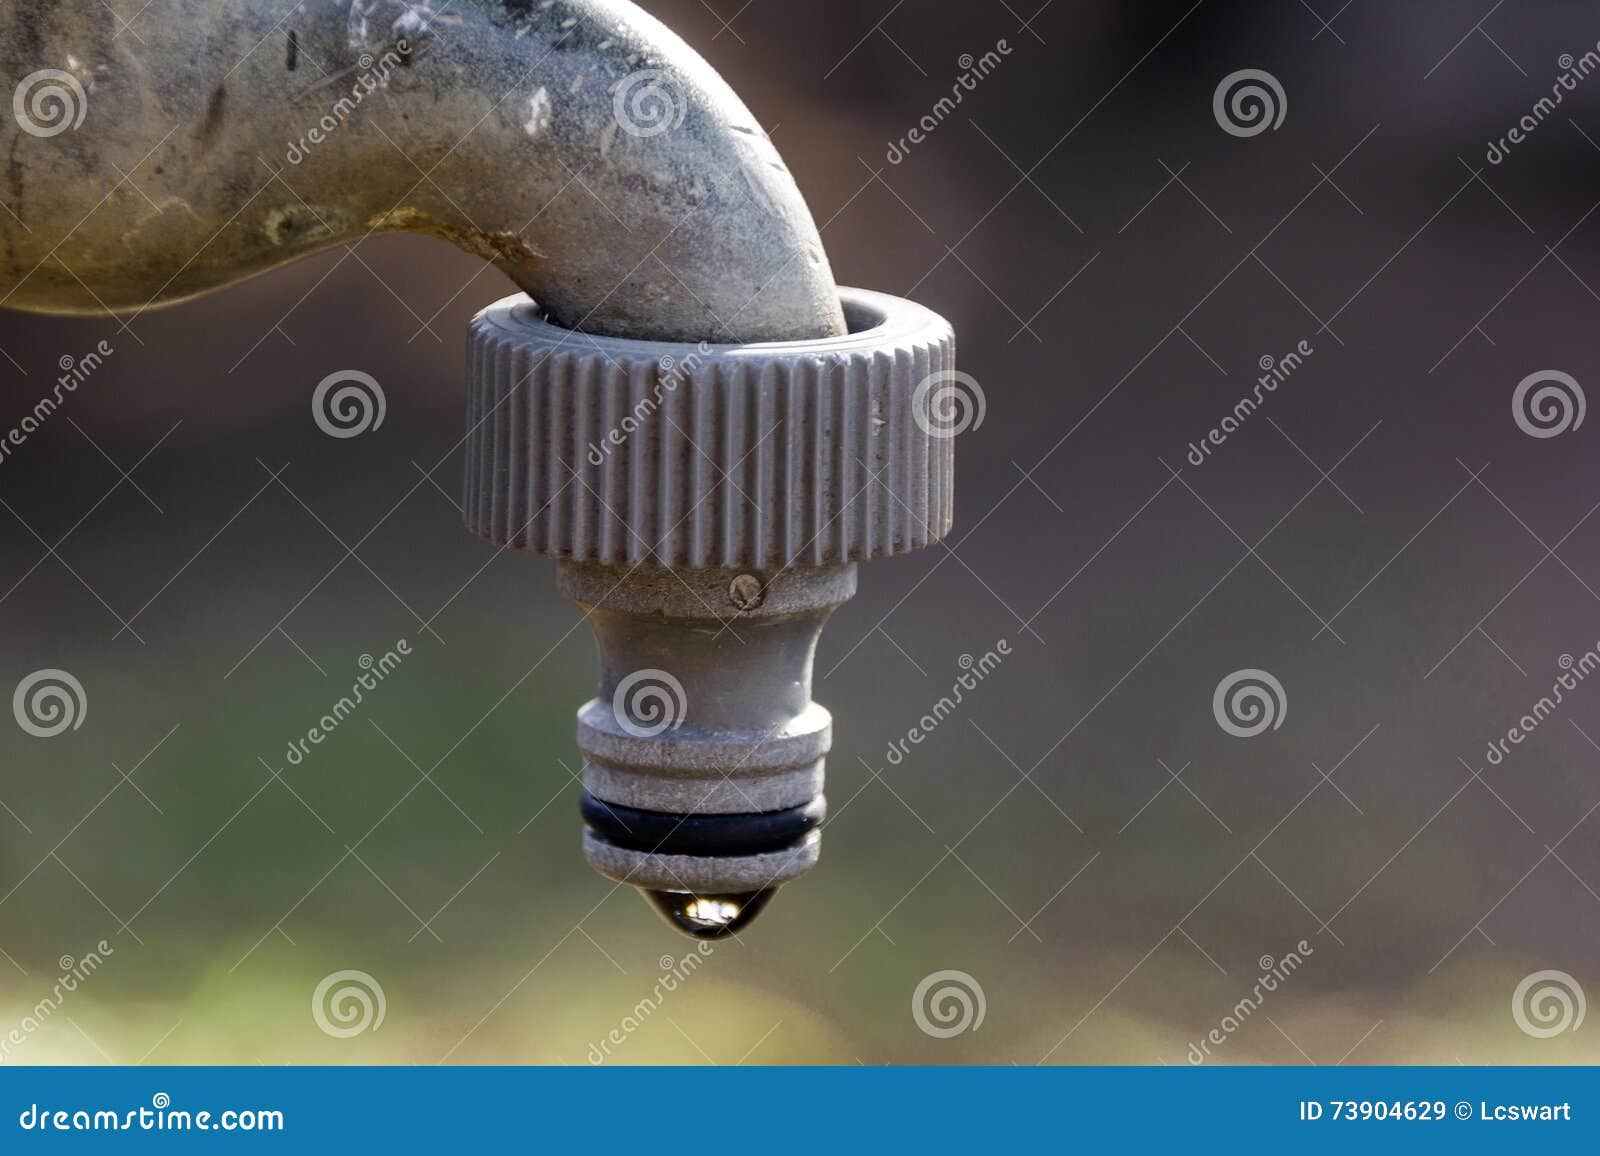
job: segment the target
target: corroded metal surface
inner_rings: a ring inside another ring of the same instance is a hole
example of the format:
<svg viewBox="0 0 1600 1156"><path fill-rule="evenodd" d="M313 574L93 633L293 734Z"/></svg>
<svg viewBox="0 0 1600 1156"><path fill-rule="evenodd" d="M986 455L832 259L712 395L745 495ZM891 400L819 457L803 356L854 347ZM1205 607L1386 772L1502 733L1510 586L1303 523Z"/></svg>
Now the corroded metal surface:
<svg viewBox="0 0 1600 1156"><path fill-rule="evenodd" d="M441 237L496 264L562 325L591 332L668 340L775 341L843 332L833 279L812 219L789 173L756 120L709 66L660 22L621 0L464 0L434 5L397 0L155 0L131 29L98 0L0 0L0 75L16 86L17 116L0 118L1 185L10 213L0 215L0 304L43 312L134 311L186 298L375 232L406 231Z"/></svg>

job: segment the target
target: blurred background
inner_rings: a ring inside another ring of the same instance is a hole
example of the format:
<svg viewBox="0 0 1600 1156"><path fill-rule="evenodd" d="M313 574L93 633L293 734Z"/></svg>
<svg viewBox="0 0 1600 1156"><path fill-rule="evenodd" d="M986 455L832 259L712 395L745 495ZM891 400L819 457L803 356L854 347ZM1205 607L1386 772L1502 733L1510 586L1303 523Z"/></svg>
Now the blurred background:
<svg viewBox="0 0 1600 1156"><path fill-rule="evenodd" d="M1486 155L1600 38L1600 13L1578 4L1200 3L653 0L645 5L709 58L769 130L813 207L839 281L916 298L950 318L987 415L958 440L957 526L947 545L871 565L822 638L816 696L836 718L823 863L658 1000L658 984L695 948L580 855L573 714L598 674L592 640L544 561L495 551L459 528L465 322L510 283L443 242L379 237L135 323L0 315L0 428L20 421L71 356L110 340L116 352L0 470L0 686L60 667L85 688L85 725L48 741L0 725L0 1037L103 939L103 964L5 1058L8 1063L586 1063L614 1029L607 1063L1162 1063L1209 1062L1592 1062L1600 1037L1578 1010L1600 978L1600 682L1578 687L1497 763L1486 753L1600 637L1600 463L1593 420L1553 437L1528 436L1512 411L1517 383L1542 370L1600 382L1600 78L1582 78L1497 165ZM351 441L323 436L309 406L317 382L347 367L373 374L389 399L383 427ZM311 1012L318 983L342 970L366 972L385 993L381 1027L338 1039ZM1282 124L1249 137L1223 130L1212 94L1239 69L1267 71L1284 91ZM402 637L414 651L333 739L293 766L286 749ZM1256 668L1277 679L1276 728L1242 739L1218 725L1212 694L1231 673ZM919 983L952 970L984 1015L951 1036L928 1034L912 1010ZM1001 638L1012 655L898 764L887 752ZM1313 352L1220 447L1189 457L1262 372L1304 341ZM889 154L982 56L1009 49L920 144ZM1568 1011L1517 986L1551 970ZM1293 976L1256 989L1293 952Z"/></svg>

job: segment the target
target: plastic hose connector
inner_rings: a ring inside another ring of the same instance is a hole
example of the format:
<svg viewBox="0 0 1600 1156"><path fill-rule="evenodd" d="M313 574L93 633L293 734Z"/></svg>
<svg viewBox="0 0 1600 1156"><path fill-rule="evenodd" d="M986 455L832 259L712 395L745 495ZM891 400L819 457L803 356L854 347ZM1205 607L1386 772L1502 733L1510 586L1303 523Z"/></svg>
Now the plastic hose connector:
<svg viewBox="0 0 1600 1156"><path fill-rule="evenodd" d="M653 563L676 569L760 569L832 565L903 553L938 540L950 529L953 511L953 441L938 412L942 390L954 375L954 339L950 323L922 306L876 292L840 289L849 331L845 336L807 341L726 345L647 342L587 335L550 324L525 294L506 298L476 315L469 330L466 522L472 531L496 543L554 557L611 564Z"/></svg>

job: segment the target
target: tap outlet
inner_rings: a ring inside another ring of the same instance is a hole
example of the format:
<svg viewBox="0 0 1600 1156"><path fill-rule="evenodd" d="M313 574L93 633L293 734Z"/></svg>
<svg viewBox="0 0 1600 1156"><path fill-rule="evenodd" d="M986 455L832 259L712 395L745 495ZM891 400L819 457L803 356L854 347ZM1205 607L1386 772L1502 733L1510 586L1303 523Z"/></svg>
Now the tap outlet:
<svg viewBox="0 0 1600 1156"><path fill-rule="evenodd" d="M829 614L855 594L858 562L905 552L940 539L950 526L954 445L930 413L953 368L953 337L947 322L920 306L880 294L840 290L849 333L831 339L737 345L642 342L577 334L550 323L526 297L509 298L478 315L471 330L467 520L472 529L496 543L558 558L560 591L582 609L598 640L601 693L578 712L584 853L602 875L639 887L676 928L702 939L732 934L749 924L779 886L813 869L820 855L825 759L832 742L831 717L811 697L814 654Z"/></svg>

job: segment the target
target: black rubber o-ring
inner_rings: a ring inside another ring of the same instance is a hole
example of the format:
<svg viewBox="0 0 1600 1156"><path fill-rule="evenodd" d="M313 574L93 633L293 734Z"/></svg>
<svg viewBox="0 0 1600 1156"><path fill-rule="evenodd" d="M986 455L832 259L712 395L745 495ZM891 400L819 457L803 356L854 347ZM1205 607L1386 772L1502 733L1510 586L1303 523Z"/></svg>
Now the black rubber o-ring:
<svg viewBox="0 0 1600 1156"><path fill-rule="evenodd" d="M580 798L580 811L585 822L593 832L618 848L648 853L705 856L739 856L782 850L796 843L821 824L826 814L826 800L820 795L800 806L771 812L724 814L676 814L642 810L600 800L585 791Z"/></svg>

